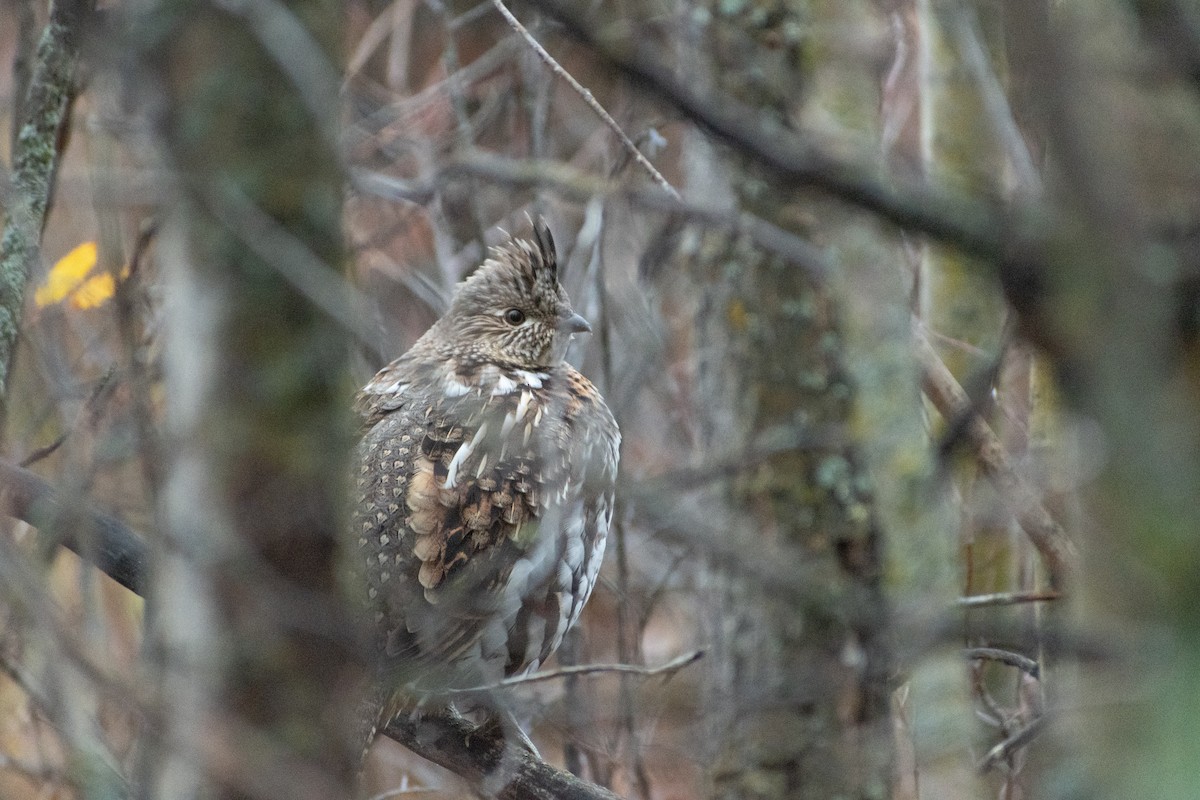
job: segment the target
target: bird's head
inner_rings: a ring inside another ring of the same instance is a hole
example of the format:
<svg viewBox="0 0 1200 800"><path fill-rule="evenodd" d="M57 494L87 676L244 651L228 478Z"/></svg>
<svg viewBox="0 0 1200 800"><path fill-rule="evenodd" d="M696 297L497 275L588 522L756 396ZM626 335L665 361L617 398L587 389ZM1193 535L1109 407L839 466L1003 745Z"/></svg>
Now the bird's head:
<svg viewBox="0 0 1200 800"><path fill-rule="evenodd" d="M490 257L468 278L458 286L448 311L439 324L450 343L453 353L460 363L494 363L527 370L547 369L563 361L571 334L591 331L588 322L573 310L565 291L559 282L556 250L549 229L540 221L535 224L533 241L513 238L493 250Z"/></svg>

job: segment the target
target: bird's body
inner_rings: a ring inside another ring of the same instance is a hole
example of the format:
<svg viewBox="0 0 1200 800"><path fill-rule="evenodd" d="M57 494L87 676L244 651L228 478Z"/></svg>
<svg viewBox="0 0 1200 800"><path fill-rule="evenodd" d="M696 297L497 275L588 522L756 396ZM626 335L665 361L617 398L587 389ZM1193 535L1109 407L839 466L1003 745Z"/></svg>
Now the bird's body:
<svg viewBox="0 0 1200 800"><path fill-rule="evenodd" d="M377 697L443 698L449 690L482 686L539 668L556 649L595 586L612 512L619 439L616 422L593 385L562 359L571 334L588 328L571 309L558 281L554 250L548 231L539 228L536 242L511 241L458 288L450 310L403 356L380 371L358 396L366 430L360 444L355 529L375 638Z"/></svg>

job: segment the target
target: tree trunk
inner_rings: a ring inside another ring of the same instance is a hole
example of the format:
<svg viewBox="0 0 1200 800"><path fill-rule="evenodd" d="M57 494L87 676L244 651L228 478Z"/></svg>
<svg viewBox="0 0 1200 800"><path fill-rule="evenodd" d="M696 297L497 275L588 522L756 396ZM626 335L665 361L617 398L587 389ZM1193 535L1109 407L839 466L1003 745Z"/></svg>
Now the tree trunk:
<svg viewBox="0 0 1200 800"><path fill-rule="evenodd" d="M350 442L345 333L323 309L339 310L341 176L332 133L338 105L335 54L340 27L336 5L318 2L209 6L164 2L139 29L148 64L160 72L164 96L160 131L180 189L163 237L168 323L166 359L172 461L163 495L171 543L161 549L154 592L153 640L168 670L160 691L175 703L162 728L179 758L146 764L162 795L186 794L195 782L215 781L222 797L324 798L348 795L358 759L349 732L356 675L354 626L338 591L338 547L347 518L339 489L346 483Z"/></svg>
<svg viewBox="0 0 1200 800"><path fill-rule="evenodd" d="M697 308L697 392L704 458L718 461L761 448L780 448L707 499L724 512L717 525L723 548L708 561L706 602L713 646L706 700L712 798L874 798L886 795L889 777L887 609L881 586L881 544L870 484L849 433L854 393L845 368L838 308L825 281L796 264L757 249L745 239L703 233L689 249L684 271L706 288ZM815 11L806 3L792 3L769 14L752 2L731 15L727 3L712 3L712 22L700 35L696 50L713 61L686 69L764 112L750 124L791 126L809 98L800 43L788 37ZM795 195L774 190L766 177L693 136L689 141L687 194L754 213L794 233L807 234ZM778 565L791 579L777 583L758 572L765 564Z"/></svg>

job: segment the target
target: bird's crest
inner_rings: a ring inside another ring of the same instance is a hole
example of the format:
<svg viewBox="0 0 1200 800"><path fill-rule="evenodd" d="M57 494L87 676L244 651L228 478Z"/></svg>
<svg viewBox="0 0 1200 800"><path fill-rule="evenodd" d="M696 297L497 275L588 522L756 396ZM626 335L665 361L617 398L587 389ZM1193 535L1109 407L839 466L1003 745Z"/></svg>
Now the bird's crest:
<svg viewBox="0 0 1200 800"><path fill-rule="evenodd" d="M534 237L541 263L549 269L556 281L558 277L558 269L556 247L550 230L544 219L539 217L533 224Z"/></svg>
<svg viewBox="0 0 1200 800"><path fill-rule="evenodd" d="M531 219L533 235L531 239L510 235L506 241L491 249L492 260L515 267L528 278L533 286L542 285L552 287L557 285L559 277L556 246L551 231L543 218Z"/></svg>

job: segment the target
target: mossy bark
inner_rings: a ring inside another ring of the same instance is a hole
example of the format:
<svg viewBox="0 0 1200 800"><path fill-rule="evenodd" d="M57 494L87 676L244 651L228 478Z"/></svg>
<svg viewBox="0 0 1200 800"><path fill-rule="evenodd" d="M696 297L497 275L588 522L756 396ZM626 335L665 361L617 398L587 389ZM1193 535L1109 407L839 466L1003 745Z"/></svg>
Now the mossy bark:
<svg viewBox="0 0 1200 800"><path fill-rule="evenodd" d="M0 397L5 396L19 335L26 287L40 252L40 242L59 158L64 126L74 89L74 78L84 24L95 3L90 0L59 0L52 4L49 22L38 45L26 97L20 106L23 117L19 120L13 156L12 182L13 192L0 245Z"/></svg>
<svg viewBox="0 0 1200 800"><path fill-rule="evenodd" d="M707 743L712 798L881 798L887 796L890 763L886 721L890 656L886 641L889 619L882 587L882 538L873 508L873 492L851 429L855 393L846 368L839 306L824 280L747 242L710 232L683 237L684 269L704 286L697 307L697 395L700 399L703 448L714 460L793 436L796 443L727 482L715 500L727 510L720 522L733 552L708 564L706 603L713 646L705 706L709 711ZM792 130L813 102L811 37L807 35L820 11L809 3L709 3L695 45L706 61L688 72L762 112L748 124ZM744 209L800 235L812 234L804 199L780 188L767 176L697 137L690 142L690 174L684 192ZM735 554L744 550L796 569L795 592L770 589Z"/></svg>

